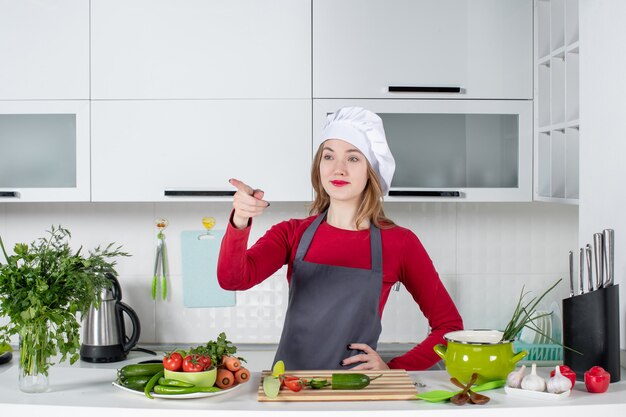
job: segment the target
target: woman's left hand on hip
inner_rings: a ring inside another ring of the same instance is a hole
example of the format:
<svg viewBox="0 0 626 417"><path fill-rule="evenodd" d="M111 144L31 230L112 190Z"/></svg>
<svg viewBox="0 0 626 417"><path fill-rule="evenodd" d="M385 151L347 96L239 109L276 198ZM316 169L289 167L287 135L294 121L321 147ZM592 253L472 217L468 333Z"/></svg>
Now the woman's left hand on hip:
<svg viewBox="0 0 626 417"><path fill-rule="evenodd" d="M343 360L342 365L345 366L351 365L355 363L361 363L350 370L385 370L389 368L377 352L368 345L360 343L353 343L349 345L349 349L359 350L364 352L350 357Z"/></svg>

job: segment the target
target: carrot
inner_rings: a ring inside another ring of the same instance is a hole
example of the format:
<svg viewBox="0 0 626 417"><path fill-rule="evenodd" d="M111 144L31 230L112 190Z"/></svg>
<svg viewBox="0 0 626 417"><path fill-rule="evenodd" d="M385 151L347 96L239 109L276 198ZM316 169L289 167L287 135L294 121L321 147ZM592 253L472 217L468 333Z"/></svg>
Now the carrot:
<svg viewBox="0 0 626 417"><path fill-rule="evenodd" d="M232 372L235 372L241 368L241 362L237 358L232 356L224 355L222 358L222 364L226 366L226 368Z"/></svg>
<svg viewBox="0 0 626 417"><path fill-rule="evenodd" d="M223 389L228 388L234 384L235 378L232 372L226 369L218 369L217 371L216 384L218 387Z"/></svg>
<svg viewBox="0 0 626 417"><path fill-rule="evenodd" d="M237 383L244 383L249 381L250 375L249 371L246 368L242 367L237 371L236 371L234 375Z"/></svg>

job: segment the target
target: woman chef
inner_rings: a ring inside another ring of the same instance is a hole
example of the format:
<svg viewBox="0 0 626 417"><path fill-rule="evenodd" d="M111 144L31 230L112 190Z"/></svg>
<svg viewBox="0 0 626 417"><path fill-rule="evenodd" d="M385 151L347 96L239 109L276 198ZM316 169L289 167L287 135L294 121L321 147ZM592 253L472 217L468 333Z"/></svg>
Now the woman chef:
<svg viewBox="0 0 626 417"><path fill-rule="evenodd" d="M284 265L288 264L289 300L282 334L275 360L283 360L287 369L339 369L374 370L393 368L412 370L427 369L439 360L433 349L434 344L443 343L443 336L446 332L462 329L462 319L439 277L426 251L414 233L393 223L383 212L382 197L387 194L395 168L395 162L386 142L382 121L376 114L361 108L351 107L341 109L330 115L320 137L315 142L319 146L312 165L311 175L315 196L310 217L285 221L275 225L248 250L247 242L253 217L260 216L269 205L263 198L263 191L251 187L236 179L229 180L236 189L229 225L222 241L218 264L218 279L222 288L230 290L245 290L263 281ZM398 280L407 288L428 320L432 331L424 340L408 352L385 363L377 353L376 348L381 329L381 316L391 288Z"/></svg>

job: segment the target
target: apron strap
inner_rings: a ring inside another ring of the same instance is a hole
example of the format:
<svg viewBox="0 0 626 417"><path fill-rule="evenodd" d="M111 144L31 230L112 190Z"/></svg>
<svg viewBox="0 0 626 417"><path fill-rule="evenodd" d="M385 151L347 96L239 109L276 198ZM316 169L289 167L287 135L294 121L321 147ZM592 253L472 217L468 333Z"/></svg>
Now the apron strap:
<svg viewBox="0 0 626 417"><path fill-rule="evenodd" d="M318 216L313 222L305 231L299 242L298 247L296 254L295 260L303 260L305 255L306 254L311 243L314 235L317 229L325 217L327 212L327 210L318 215Z"/></svg>
<svg viewBox="0 0 626 417"><path fill-rule="evenodd" d="M372 223L370 225L370 237L371 255L372 271L382 273L382 245L381 234L380 229Z"/></svg>

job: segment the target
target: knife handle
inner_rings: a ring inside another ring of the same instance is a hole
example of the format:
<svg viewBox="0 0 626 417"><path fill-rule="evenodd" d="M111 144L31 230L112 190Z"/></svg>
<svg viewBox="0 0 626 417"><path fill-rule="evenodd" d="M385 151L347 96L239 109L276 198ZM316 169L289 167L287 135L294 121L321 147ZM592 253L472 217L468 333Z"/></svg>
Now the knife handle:
<svg viewBox="0 0 626 417"><path fill-rule="evenodd" d="M593 291L594 287L593 288L592 259L592 250L590 244L587 244L585 250L586 248L586 258L587 270L588 292L589 292Z"/></svg>
<svg viewBox="0 0 626 417"><path fill-rule="evenodd" d="M606 287L613 284L614 278L614 229L603 229L604 245L605 245L604 249L604 260L606 271L606 279L602 286Z"/></svg>
<svg viewBox="0 0 626 417"><path fill-rule="evenodd" d="M584 280L585 258L585 250L584 248L580 248L579 253L579 294L583 294L584 292Z"/></svg>
<svg viewBox="0 0 626 417"><path fill-rule="evenodd" d="M594 233L593 237L594 239L594 257L596 273L596 281L595 288L596 290L602 287L603 282L604 270L604 254L603 233Z"/></svg>

